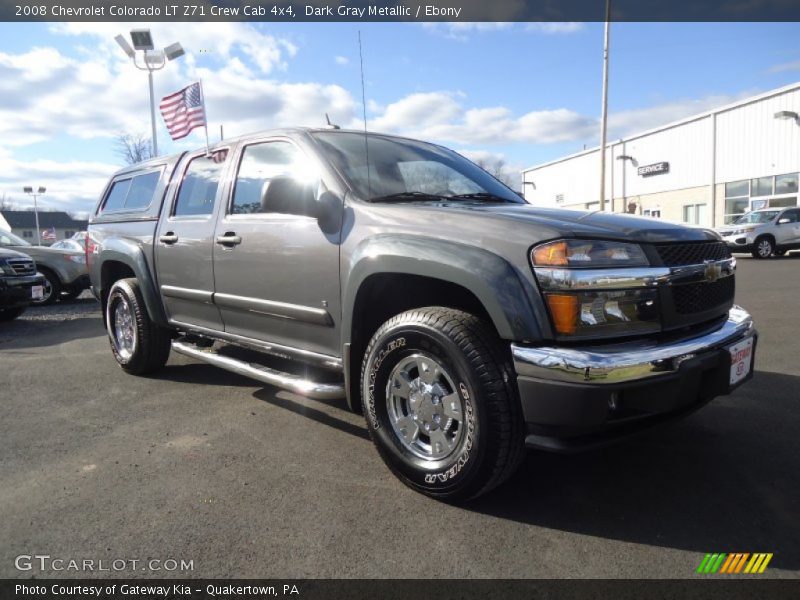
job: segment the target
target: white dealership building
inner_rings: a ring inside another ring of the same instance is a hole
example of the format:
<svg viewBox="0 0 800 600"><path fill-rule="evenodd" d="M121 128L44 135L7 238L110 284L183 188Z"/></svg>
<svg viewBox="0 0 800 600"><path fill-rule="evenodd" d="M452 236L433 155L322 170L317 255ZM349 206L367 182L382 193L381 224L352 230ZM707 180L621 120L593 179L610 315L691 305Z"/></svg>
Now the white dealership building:
<svg viewBox="0 0 800 600"><path fill-rule="evenodd" d="M800 82L644 132L607 143L606 154L605 200L607 210L631 213L704 226L718 226L749 210L771 206L793 206L798 204L798 175L800 171ZM600 162L599 148L595 148L523 170L523 191L527 201L537 205L599 210Z"/></svg>

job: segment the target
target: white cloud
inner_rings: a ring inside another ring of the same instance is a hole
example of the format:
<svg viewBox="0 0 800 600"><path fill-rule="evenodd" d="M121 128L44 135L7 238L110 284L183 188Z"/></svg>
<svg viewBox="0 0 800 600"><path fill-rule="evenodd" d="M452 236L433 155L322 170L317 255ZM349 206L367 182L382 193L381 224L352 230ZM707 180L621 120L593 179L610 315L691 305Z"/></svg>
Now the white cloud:
<svg viewBox="0 0 800 600"><path fill-rule="evenodd" d="M0 164L0 196L4 195L20 209L32 205L31 199L20 192L22 187L33 183L38 186L45 186L48 192L37 201L40 207L76 212L84 212L92 207L99 197L111 174L117 170L120 166L103 162L38 160L24 161L14 159L7 152Z"/></svg>
<svg viewBox="0 0 800 600"><path fill-rule="evenodd" d="M800 60L796 61L778 64L771 67L767 70L771 73L779 73L783 72L800 70Z"/></svg>
<svg viewBox="0 0 800 600"><path fill-rule="evenodd" d="M427 22L421 24L422 28L432 33L458 41L466 41L470 38L470 34L478 34L513 30L547 35L560 34L570 34L579 32L586 28L583 22L530 22L520 26L514 23L506 22Z"/></svg>
<svg viewBox="0 0 800 600"><path fill-rule="evenodd" d="M441 35L450 39L461 41L466 41L471 33L483 33L509 29L514 26L512 23L504 22L426 22L421 24L423 29L435 34Z"/></svg>
<svg viewBox="0 0 800 600"><path fill-rule="evenodd" d="M200 54L223 63L229 61L239 52L255 64L261 73L267 74L287 67L286 58L295 56L299 48L290 40L263 33L250 24L233 22L203 23L149 23L145 24L127 23L94 23L73 22L55 24L50 28L54 33L77 36L91 36L97 39L101 48L122 61L128 60L114 41L115 36L140 26L151 29L156 47L162 47L178 40L188 53Z"/></svg>
<svg viewBox="0 0 800 600"><path fill-rule="evenodd" d="M550 34L569 34L581 31L585 28L585 23L581 22L532 22L525 25L525 31L537 33Z"/></svg>
<svg viewBox="0 0 800 600"><path fill-rule="evenodd" d="M335 56L334 60L335 60L336 64L343 66L349 64L349 58L348 58L344 56Z"/></svg>
<svg viewBox="0 0 800 600"><path fill-rule="evenodd" d="M548 143L585 138L594 121L567 109L532 111L516 117L508 108L500 106L479 108L464 108L453 94L444 91L413 94L387 106L381 116L370 120L370 129L400 133L416 137L427 138L459 144L495 144L521 142Z"/></svg>
<svg viewBox="0 0 800 600"><path fill-rule="evenodd" d="M757 92L750 90L733 95L711 95L696 99L687 99L657 103L647 107L616 112L609 114L608 125L611 138L623 137L644 131L685 118L752 96Z"/></svg>

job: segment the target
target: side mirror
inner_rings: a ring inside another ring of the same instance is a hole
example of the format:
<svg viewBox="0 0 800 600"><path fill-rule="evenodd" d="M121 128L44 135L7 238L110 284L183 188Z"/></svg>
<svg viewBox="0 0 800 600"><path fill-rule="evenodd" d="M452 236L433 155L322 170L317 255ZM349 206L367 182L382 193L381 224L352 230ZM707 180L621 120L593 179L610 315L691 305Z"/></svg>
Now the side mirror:
<svg viewBox="0 0 800 600"><path fill-rule="evenodd" d="M280 175L269 180L262 191L262 212L288 214L316 217L318 216L318 204L316 200L316 192L317 182L310 183L302 182L288 175Z"/></svg>
<svg viewBox="0 0 800 600"><path fill-rule="evenodd" d="M778 219L777 224L780 225L785 224L791 222L789 218L785 217Z"/></svg>

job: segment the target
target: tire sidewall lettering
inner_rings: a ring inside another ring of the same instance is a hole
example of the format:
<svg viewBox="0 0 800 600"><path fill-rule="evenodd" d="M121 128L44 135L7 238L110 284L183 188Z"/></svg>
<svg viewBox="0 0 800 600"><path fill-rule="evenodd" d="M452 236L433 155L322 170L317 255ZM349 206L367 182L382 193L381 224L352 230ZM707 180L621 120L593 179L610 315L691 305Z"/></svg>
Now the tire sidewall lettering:
<svg viewBox="0 0 800 600"><path fill-rule="evenodd" d="M469 367L452 355L441 341L427 333L404 331L389 336L380 342L380 350L372 352L373 357L368 364L365 374L364 390L367 419L375 438L386 448L382 452L408 477L420 485L433 486L439 488L452 486L454 481L471 469L476 454L479 426L478 412L474 403L474 387L463 377ZM384 390L390 367L406 355L417 352L427 353L447 364L456 378L455 386L462 399L467 431L463 441L455 453L433 466L425 465L422 459L413 456L399 446L390 427L383 427L382 421L388 418L385 407L386 399ZM377 398L375 391L377 384L378 390Z"/></svg>
<svg viewBox="0 0 800 600"><path fill-rule="evenodd" d="M367 386L367 412L372 426L375 430L379 429L381 425L376 412L374 388L377 374L382 364L392 353L401 348L405 347L407 341L403 336L389 341L377 354L371 365L368 375Z"/></svg>

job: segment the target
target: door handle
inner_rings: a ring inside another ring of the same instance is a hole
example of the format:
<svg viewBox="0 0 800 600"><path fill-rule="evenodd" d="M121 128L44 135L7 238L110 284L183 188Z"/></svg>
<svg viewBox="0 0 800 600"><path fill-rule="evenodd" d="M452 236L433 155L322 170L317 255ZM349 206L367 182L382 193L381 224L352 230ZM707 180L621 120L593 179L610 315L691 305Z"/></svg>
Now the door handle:
<svg viewBox="0 0 800 600"><path fill-rule="evenodd" d="M232 247L242 243L242 238L233 232L226 232L226 233L216 238L216 243L226 247Z"/></svg>
<svg viewBox="0 0 800 600"><path fill-rule="evenodd" d="M160 237L159 241L165 244L170 245L176 243L178 240L178 236L172 232L168 232Z"/></svg>

